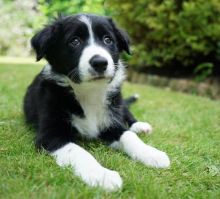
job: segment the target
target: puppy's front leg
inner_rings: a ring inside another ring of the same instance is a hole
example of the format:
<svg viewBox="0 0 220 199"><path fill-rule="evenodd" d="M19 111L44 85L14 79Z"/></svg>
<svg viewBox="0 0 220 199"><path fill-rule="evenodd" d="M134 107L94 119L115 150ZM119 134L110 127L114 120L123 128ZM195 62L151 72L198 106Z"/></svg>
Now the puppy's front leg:
<svg viewBox="0 0 220 199"><path fill-rule="evenodd" d="M165 168L169 167L170 163L169 156L168 158L167 154L151 146L145 144L134 132L130 131L125 131L121 136L118 141L112 143L112 147L120 149L129 155L132 159L137 160L148 166L154 167L157 168Z"/></svg>
<svg viewBox="0 0 220 199"><path fill-rule="evenodd" d="M70 126L69 122L65 120L60 119L58 113L57 115L53 114L53 117L48 117L51 115L47 115L47 120L42 122L38 133L37 140L37 146L42 147L48 151L55 159L58 165L62 167L65 166L70 166L73 170L74 174L79 177L87 184L90 186L97 187L97 186L109 191L114 191L122 187L122 182L121 178L117 172L105 168L100 164L97 161L91 154L81 147L74 143L75 139L76 139L74 135L78 132L76 129Z"/></svg>
<svg viewBox="0 0 220 199"><path fill-rule="evenodd" d="M122 182L121 178L117 172L112 170L107 169L100 165L94 157L89 153L81 147L73 143L69 143L58 149L51 154L55 157L55 158L58 165L63 166L71 166L74 170L75 175L80 177L84 182L90 186L98 186L103 188L109 191L114 191L122 187Z"/></svg>

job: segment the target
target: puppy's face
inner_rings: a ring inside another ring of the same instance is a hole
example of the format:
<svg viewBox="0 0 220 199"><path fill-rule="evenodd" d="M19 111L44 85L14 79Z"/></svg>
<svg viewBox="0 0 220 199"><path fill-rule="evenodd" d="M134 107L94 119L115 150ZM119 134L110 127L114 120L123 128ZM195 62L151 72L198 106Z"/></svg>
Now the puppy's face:
<svg viewBox="0 0 220 199"><path fill-rule="evenodd" d="M93 15L88 15L80 14L59 19L52 24L46 27L32 38L31 43L36 52L38 60L45 57L52 67L55 72L66 75L73 81L76 83L87 81L94 81L100 79L111 79L117 70L120 52L125 51L129 53L129 41L127 36L124 32L117 28L111 19L104 17Z"/></svg>

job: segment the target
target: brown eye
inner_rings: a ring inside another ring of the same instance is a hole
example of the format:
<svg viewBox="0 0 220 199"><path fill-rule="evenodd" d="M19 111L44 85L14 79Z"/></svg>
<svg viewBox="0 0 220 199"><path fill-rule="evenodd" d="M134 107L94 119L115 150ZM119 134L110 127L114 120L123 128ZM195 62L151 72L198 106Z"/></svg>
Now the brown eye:
<svg viewBox="0 0 220 199"><path fill-rule="evenodd" d="M75 47L79 46L81 44L81 40L77 37L73 38L73 40L71 41L71 45Z"/></svg>
<svg viewBox="0 0 220 199"><path fill-rule="evenodd" d="M104 36L103 38L103 42L107 45L111 45L113 42L110 36Z"/></svg>

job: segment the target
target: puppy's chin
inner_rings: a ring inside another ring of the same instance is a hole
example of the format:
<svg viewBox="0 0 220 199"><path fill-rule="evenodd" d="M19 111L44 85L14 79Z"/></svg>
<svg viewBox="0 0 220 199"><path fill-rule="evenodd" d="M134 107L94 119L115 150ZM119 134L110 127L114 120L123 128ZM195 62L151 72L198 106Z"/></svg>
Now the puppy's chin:
<svg viewBox="0 0 220 199"><path fill-rule="evenodd" d="M111 76L101 75L95 75L88 77L88 79L84 81L92 82L101 81L101 80L105 82L105 81L108 82L109 82L110 78L111 79L113 78Z"/></svg>
<svg viewBox="0 0 220 199"><path fill-rule="evenodd" d="M90 81L95 81L108 79L104 76L97 76L93 77Z"/></svg>

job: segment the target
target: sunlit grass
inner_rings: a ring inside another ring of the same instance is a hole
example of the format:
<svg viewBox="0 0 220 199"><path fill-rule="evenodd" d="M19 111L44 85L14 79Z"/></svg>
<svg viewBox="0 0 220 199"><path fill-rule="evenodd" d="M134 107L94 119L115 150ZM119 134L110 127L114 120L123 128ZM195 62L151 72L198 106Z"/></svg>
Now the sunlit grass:
<svg viewBox="0 0 220 199"><path fill-rule="evenodd" d="M84 183L74 176L69 168L65 169L59 168L51 157L45 154L40 154L35 151L33 140L34 136L34 132L25 126L22 110L22 102L26 87L41 68L41 65L31 64L31 61L6 61L0 63L0 198L107 198L164 198L220 198L220 104L219 102L200 97L186 95L142 85L130 84L126 83L123 91L126 97L134 93L139 93L141 97L139 101L132 107L132 111L140 121L148 121L154 126L154 132L151 136L141 135L141 138L147 143L167 152L170 157L172 162L170 168L166 170L149 168L139 163L132 161L124 154L113 150L98 142L90 142L81 143L86 149L92 153L103 166L119 171L124 183L122 190L114 193L108 193L98 189L94 189L87 187Z"/></svg>

